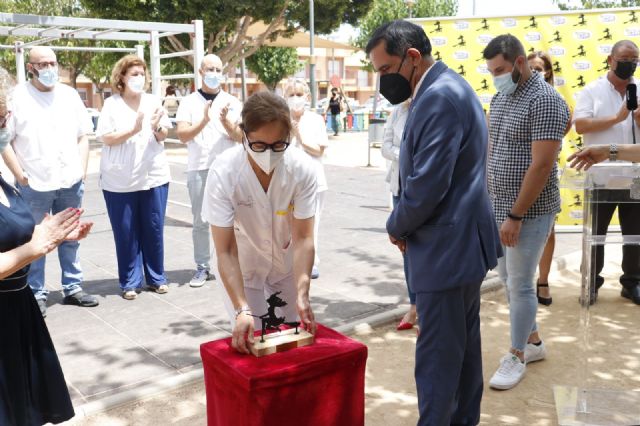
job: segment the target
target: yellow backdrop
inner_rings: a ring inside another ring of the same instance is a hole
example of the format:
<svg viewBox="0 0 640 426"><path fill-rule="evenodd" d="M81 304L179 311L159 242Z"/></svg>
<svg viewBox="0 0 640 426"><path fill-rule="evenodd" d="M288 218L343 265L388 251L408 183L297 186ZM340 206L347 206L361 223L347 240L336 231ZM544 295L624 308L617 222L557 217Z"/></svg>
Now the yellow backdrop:
<svg viewBox="0 0 640 426"><path fill-rule="evenodd" d="M543 50L551 56L554 68L555 86L573 110L576 96L584 85L604 75L608 69L606 59L614 42L623 39L629 39L637 43L640 36L640 8L624 8L565 12L545 15L525 16L457 18L431 18L413 20L423 26L431 42L435 58L442 61L465 78L476 91L486 111L495 90L481 53L490 40L497 35L509 33L519 38L528 52ZM582 225L582 193L561 188L562 210L557 220L558 225ZM582 138L572 129L564 139L558 168L562 172L566 157L582 145Z"/></svg>

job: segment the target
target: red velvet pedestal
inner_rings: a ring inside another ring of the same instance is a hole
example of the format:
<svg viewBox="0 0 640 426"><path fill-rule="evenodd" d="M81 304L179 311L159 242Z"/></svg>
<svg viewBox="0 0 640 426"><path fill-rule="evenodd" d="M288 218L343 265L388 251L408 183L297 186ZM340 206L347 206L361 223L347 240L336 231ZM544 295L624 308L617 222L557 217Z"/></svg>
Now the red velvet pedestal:
<svg viewBox="0 0 640 426"><path fill-rule="evenodd" d="M206 388L208 426L285 426L290 425L303 426L353 426L364 425L364 378L367 353L367 346L319 324L314 344L259 358L235 352L230 346L230 338L202 344L201 348Z"/></svg>

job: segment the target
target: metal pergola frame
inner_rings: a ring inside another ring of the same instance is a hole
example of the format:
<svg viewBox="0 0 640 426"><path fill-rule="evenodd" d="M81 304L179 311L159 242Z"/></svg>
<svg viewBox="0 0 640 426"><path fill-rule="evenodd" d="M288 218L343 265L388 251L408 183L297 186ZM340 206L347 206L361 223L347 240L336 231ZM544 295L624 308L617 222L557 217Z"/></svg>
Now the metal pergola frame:
<svg viewBox="0 0 640 426"><path fill-rule="evenodd" d="M25 81L25 71L24 54L25 50L37 45L43 45L55 40L63 40L80 39L100 41L127 41L148 42L150 47L150 61L149 65L152 82L152 93L161 98L161 81L165 80L193 78L196 89L201 88L201 79L198 69L204 54L204 33L202 20L195 20L188 24L167 23L86 18L47 16L22 14L0 13L0 36L28 37L36 39L27 42L16 41L14 45L0 45L0 49L14 49L16 57L17 78L19 82ZM193 73L166 75L161 74L160 61L165 58L193 56ZM193 41L193 49L168 53L160 53L160 38L178 34L188 34ZM101 52L134 52L144 59L144 47L139 44L134 48L80 47L68 46L48 46L54 49Z"/></svg>

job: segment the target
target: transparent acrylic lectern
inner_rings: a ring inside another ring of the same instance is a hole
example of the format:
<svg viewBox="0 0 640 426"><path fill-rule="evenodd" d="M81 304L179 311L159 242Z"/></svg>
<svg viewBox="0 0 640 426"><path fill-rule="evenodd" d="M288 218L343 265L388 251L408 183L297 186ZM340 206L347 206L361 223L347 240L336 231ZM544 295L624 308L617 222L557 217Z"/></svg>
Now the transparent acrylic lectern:
<svg viewBox="0 0 640 426"><path fill-rule="evenodd" d="M598 214L608 216L605 211L613 208L613 204L638 203L640 208L640 164L616 162L599 164L582 173L566 167L559 182L562 188L583 192L583 226L581 274L580 319L580 329L577 336L581 341L581 354L562 354L575 358L575 367L574 383L553 386L559 425L640 425L640 392L633 390L640 388L640 332L640 306L631 305L627 299L616 299L617 307L608 319L599 314L600 305L592 305L596 296L596 249L607 247L607 254L619 252L621 246L640 249L640 235L623 235L617 232L599 236L595 225L598 221ZM611 346L617 342L626 347L618 353ZM616 278L623 273L619 263ZM640 215L635 220L640 221Z"/></svg>

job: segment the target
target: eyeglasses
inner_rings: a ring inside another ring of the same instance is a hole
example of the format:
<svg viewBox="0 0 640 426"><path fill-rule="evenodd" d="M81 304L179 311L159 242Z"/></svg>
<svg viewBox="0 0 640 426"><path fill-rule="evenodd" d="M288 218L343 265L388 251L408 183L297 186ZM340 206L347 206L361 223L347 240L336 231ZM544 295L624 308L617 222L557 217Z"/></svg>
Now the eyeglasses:
<svg viewBox="0 0 640 426"><path fill-rule="evenodd" d="M36 63L30 62L31 65L38 70L41 70L49 67L54 68L58 66L58 65L57 61L46 61L42 62L38 62Z"/></svg>
<svg viewBox="0 0 640 426"><path fill-rule="evenodd" d="M245 134L246 139L250 149L255 152L264 152L268 149L270 149L274 152L282 152L286 150L291 143L288 141L277 141L271 144L265 142L259 141L251 142Z"/></svg>

